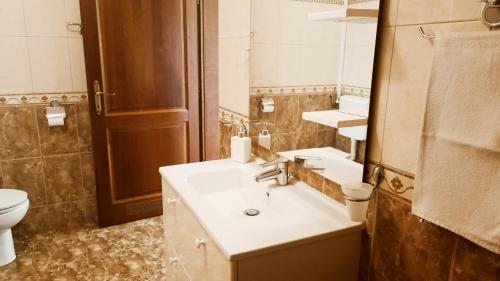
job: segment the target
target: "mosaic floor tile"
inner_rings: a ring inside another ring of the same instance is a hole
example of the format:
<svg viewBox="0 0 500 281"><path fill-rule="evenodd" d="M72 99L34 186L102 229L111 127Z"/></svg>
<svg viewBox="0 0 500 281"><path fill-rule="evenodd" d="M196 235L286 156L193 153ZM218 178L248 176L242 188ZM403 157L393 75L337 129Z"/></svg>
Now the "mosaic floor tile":
<svg viewBox="0 0 500 281"><path fill-rule="evenodd" d="M170 271L164 260L165 256L162 217L156 217L111 227L98 229L94 227L76 230L72 232L52 232L36 235L28 241L16 241L17 253L17 259L10 264L0 268L0 281L29 280L43 281L47 280L70 281L89 280L93 281L132 280L169 280Z"/></svg>

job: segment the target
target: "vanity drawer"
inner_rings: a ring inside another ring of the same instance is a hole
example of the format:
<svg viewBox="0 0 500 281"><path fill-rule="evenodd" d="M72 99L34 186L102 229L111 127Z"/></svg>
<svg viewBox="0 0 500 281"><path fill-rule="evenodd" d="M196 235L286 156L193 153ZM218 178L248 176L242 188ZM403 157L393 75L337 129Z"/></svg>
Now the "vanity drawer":
<svg viewBox="0 0 500 281"><path fill-rule="evenodd" d="M167 238L171 243L175 251L180 262L185 268L189 276L192 281L231 281L231 264L221 252L183 201L165 182L164 189L167 195L164 199L165 229Z"/></svg>

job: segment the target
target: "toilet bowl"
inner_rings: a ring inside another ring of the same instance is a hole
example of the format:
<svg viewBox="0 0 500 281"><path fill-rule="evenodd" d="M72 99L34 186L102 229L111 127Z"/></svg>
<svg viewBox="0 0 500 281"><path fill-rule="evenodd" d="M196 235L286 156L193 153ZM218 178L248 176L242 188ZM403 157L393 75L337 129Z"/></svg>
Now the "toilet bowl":
<svg viewBox="0 0 500 281"><path fill-rule="evenodd" d="M8 264L15 260L16 256L14 246L12 235L11 228L22 220L26 213L29 207L29 200L26 192L20 190L10 189L0 189L0 267Z"/></svg>

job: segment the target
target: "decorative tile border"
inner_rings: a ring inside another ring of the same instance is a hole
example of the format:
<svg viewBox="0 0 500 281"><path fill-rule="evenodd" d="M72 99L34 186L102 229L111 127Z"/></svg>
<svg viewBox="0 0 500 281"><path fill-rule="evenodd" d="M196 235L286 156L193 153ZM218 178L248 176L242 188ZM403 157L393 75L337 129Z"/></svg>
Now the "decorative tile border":
<svg viewBox="0 0 500 281"><path fill-rule="evenodd" d="M344 0L294 0L292 1L303 2L308 2L324 4L342 5L344 4Z"/></svg>
<svg viewBox="0 0 500 281"><path fill-rule="evenodd" d="M343 0L294 0L292 1L304 2L308 2L324 4L341 5L343 5L345 1ZM367 2L378 1L376 0L347 0L348 2L348 4L355 4Z"/></svg>
<svg viewBox="0 0 500 281"><path fill-rule="evenodd" d="M384 167L384 178L382 182L379 187L384 190L408 200L412 201L414 186L414 175L396 169L385 165L381 165ZM366 162L365 165L368 165L367 176L365 177L367 182L374 184L376 184L372 177L373 171L377 164L372 162Z"/></svg>
<svg viewBox="0 0 500 281"><path fill-rule="evenodd" d="M352 95L365 96L370 97L371 92L371 88L365 88L347 85L343 86L342 87L342 95Z"/></svg>
<svg viewBox="0 0 500 281"><path fill-rule="evenodd" d="M318 85L316 86L295 86L273 87L258 87L250 88L250 96L273 95L283 95L306 94L312 94L316 93L320 94L329 93L336 94L338 85ZM371 93L371 88L367 88L359 87L348 85L344 85L342 88L342 95L352 95L365 96L369 97Z"/></svg>
<svg viewBox="0 0 500 281"><path fill-rule="evenodd" d="M219 107L219 120L226 124L233 126L237 126L241 124L245 125L247 129L248 132L250 128L250 124L249 117L240 114L221 107Z"/></svg>
<svg viewBox="0 0 500 281"><path fill-rule="evenodd" d="M337 85L315 85L311 86L296 86L274 87L254 87L250 88L250 96L258 96L266 94L269 95L289 95L298 94L329 93L336 93L337 89Z"/></svg>
<svg viewBox="0 0 500 281"><path fill-rule="evenodd" d="M22 94L4 95L0 95L0 106L9 105L14 105L37 104L48 104L52 101L56 100L62 103L72 103L76 102L87 101L88 97L87 93L83 92L76 92L72 93L61 93L39 94Z"/></svg>

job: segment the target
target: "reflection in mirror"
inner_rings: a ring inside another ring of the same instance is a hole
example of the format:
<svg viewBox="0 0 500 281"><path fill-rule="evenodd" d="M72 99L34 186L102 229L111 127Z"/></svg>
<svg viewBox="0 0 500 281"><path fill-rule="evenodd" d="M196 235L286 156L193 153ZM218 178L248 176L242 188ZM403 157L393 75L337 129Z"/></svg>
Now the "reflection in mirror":
<svg viewBox="0 0 500 281"><path fill-rule="evenodd" d="M220 86L221 128L231 128L230 122L249 122L253 153L262 158L269 160L281 156L293 160L298 156L312 156L300 164L338 183L353 181L361 182L366 140L374 54L378 19L379 1L367 0L352 0L348 1L334 0L246 0L242 1L222 0L220 4ZM221 157L229 157L228 137L235 133L228 129L221 129ZM272 99L274 105L261 106L263 98ZM330 169L340 165L344 168Z"/></svg>

